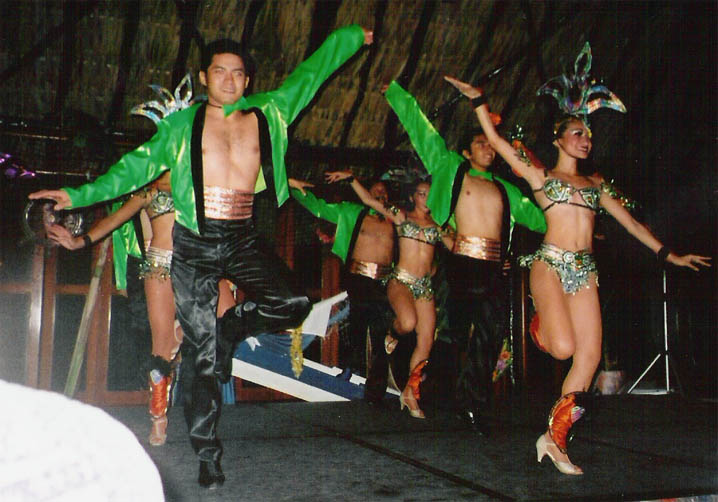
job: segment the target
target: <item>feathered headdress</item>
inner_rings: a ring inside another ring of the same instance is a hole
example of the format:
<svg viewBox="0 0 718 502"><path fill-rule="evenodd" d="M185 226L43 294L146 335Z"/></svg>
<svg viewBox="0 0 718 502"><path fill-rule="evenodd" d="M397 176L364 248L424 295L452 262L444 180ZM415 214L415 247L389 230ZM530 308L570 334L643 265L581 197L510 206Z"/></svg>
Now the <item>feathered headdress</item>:
<svg viewBox="0 0 718 502"><path fill-rule="evenodd" d="M176 88L173 95L168 89L151 83L149 87L160 96L160 100L153 100L134 106L131 110L131 114L144 116L150 119L156 124L169 115L175 112L186 108L190 106L193 98L193 91L191 74L187 73L180 82Z"/></svg>
<svg viewBox="0 0 718 502"><path fill-rule="evenodd" d="M595 79L591 79L589 73L591 69L592 55L589 42L587 42L577 57L574 64L574 75L568 75L564 74L550 79L537 90L537 95L548 94L556 99L560 108L565 114L579 118L587 123L587 116L598 109L605 107L624 113L626 112L626 108L619 98L604 85L596 83Z"/></svg>
<svg viewBox="0 0 718 502"><path fill-rule="evenodd" d="M383 173L380 178L382 180L397 183L401 185L410 185L428 181L432 178L418 158L414 153L405 166L392 166Z"/></svg>

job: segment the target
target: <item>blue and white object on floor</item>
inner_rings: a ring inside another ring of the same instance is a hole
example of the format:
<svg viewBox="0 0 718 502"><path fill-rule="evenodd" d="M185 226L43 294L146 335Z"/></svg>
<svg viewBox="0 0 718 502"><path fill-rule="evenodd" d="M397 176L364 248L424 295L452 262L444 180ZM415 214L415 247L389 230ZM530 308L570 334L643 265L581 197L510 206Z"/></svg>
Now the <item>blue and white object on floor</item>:
<svg viewBox="0 0 718 502"><path fill-rule="evenodd" d="M363 398L365 378L353 374L349 379L340 377L343 371L339 368L331 368L304 358L304 368L298 379L294 376L290 356L291 336L287 334L263 334L248 339L239 344L234 354L232 374L237 377L293 396L306 401L345 401ZM346 298L346 292L316 304L303 324L302 345L303 351L318 336L324 336L329 326L341 321L348 316L349 307L346 306L330 317L331 307Z"/></svg>

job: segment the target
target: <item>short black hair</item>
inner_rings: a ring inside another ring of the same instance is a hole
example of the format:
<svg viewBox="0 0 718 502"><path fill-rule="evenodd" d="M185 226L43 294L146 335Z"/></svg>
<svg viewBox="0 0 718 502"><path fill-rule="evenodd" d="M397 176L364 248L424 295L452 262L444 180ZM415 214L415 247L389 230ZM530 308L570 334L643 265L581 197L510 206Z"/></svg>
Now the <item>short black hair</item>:
<svg viewBox="0 0 718 502"><path fill-rule="evenodd" d="M465 150L469 152L471 151L471 144L476 136L481 135L486 135L481 127L472 127L465 131L461 138L459 142L459 153L461 153Z"/></svg>
<svg viewBox="0 0 718 502"><path fill-rule="evenodd" d="M255 63L252 57L244 46L234 40L225 38L216 40L205 45L202 52L201 61L201 71L206 72L212 61L214 55L228 53L236 55L240 57L244 64L247 76L253 78L255 71Z"/></svg>

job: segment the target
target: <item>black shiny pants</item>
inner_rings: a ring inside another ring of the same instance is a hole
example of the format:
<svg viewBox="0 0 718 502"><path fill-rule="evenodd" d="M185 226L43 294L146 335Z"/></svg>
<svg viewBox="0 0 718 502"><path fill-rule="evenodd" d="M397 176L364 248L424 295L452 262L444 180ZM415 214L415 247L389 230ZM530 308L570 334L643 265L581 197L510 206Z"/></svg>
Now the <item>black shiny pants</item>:
<svg viewBox="0 0 718 502"><path fill-rule="evenodd" d="M365 399L372 401L381 400L384 396L387 384L388 363L384 345L384 340L393 319L393 314L386 295L386 289L380 280L376 280L358 274L348 273L345 278L345 285L350 302L350 312L349 316L350 330L350 346L351 350L350 363L352 370L360 372L365 371L366 351L366 335L368 330L371 342L372 354L367 375L365 390Z"/></svg>
<svg viewBox="0 0 718 502"><path fill-rule="evenodd" d="M500 262L480 260L461 255L451 254L448 261L447 278L449 286L449 299L448 306L449 324L453 340L457 344L459 355L458 374L456 380L456 405L467 410L482 404L488 404L491 396L491 376L506 330L505 309L506 301L505 294L506 290ZM473 336L469 338L472 323L474 327Z"/></svg>
<svg viewBox="0 0 718 502"><path fill-rule="evenodd" d="M191 444L201 461L218 461L223 450L216 434L221 408L221 397L215 372L218 281L225 278L236 284L257 307L256 323L247 328L251 335L261 332L274 332L299 325L311 307L307 296L296 295L291 291L283 274L277 272L284 269L284 264L278 265L276 257L265 254L259 250L256 233L252 220L207 220L201 237L175 222L173 233L174 250L171 271L177 317L185 334L181 350L182 359L180 371L184 405L184 414L188 426Z"/></svg>

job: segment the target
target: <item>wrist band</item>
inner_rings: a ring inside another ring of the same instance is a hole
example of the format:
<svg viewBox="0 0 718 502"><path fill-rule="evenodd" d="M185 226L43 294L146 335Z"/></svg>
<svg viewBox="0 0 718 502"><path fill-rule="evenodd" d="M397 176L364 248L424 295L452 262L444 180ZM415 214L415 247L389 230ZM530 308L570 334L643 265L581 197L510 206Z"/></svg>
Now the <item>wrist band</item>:
<svg viewBox="0 0 718 502"><path fill-rule="evenodd" d="M670 250L667 246L662 246L657 253L657 259L659 263L665 262L668 256L671 251Z"/></svg>
<svg viewBox="0 0 718 502"><path fill-rule="evenodd" d="M355 176L350 176L344 179L344 181L348 183L349 183L353 182L355 178L353 177Z"/></svg>
<svg viewBox="0 0 718 502"><path fill-rule="evenodd" d="M482 95L472 98L470 100L473 109L474 108L475 109L484 104L488 101L487 100L486 96L482 94Z"/></svg>
<svg viewBox="0 0 718 502"><path fill-rule="evenodd" d="M83 234L82 238L84 243L84 247L88 247L92 246L93 243L89 235L87 234Z"/></svg>

